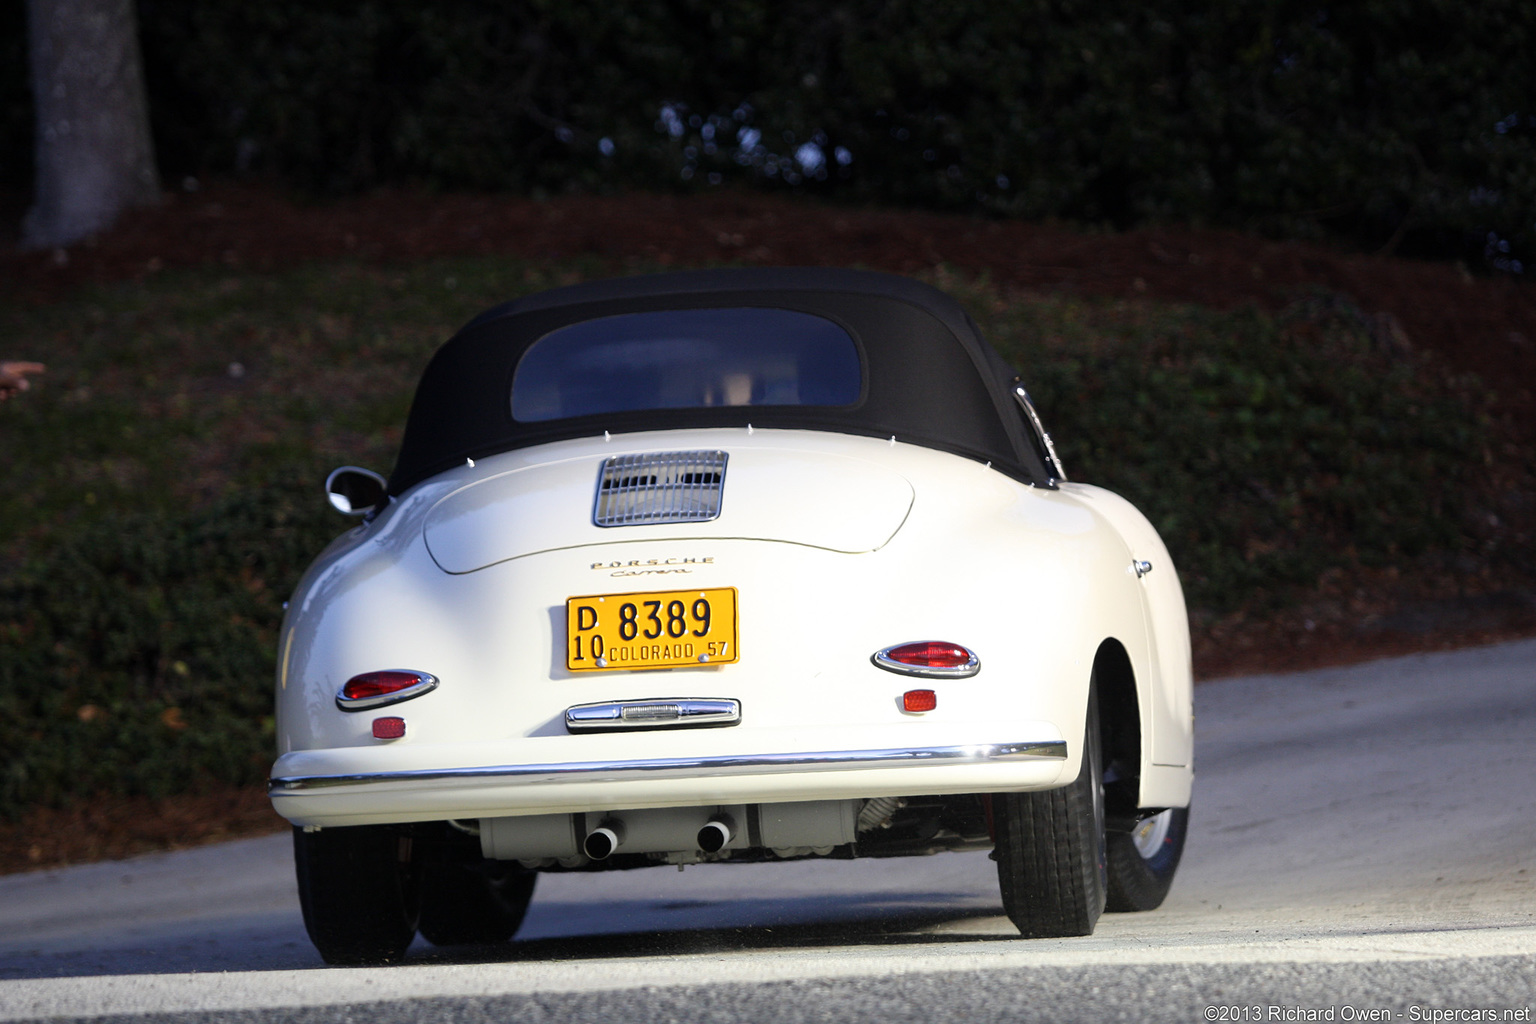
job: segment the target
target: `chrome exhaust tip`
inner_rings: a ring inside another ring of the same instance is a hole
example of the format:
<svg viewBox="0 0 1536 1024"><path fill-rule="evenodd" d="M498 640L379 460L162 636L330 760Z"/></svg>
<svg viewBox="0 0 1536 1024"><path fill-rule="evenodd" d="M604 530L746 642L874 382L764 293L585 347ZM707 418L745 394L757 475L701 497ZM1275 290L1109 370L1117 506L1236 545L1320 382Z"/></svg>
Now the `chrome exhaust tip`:
<svg viewBox="0 0 1536 1024"><path fill-rule="evenodd" d="M607 819L597 828L588 834L583 843L583 850L587 857L595 861L604 860L613 854L622 844L625 832L623 823L617 819Z"/></svg>
<svg viewBox="0 0 1536 1024"><path fill-rule="evenodd" d="M735 835L735 825L729 815L720 814L713 817L701 828L697 836L697 844L699 849L707 853L716 853L729 844Z"/></svg>

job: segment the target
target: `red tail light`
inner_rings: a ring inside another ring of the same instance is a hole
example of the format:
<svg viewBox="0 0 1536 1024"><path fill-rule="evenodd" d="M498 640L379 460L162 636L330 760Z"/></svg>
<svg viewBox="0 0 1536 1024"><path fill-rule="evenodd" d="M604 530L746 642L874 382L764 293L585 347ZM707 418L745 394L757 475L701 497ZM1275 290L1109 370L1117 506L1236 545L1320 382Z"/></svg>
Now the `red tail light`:
<svg viewBox="0 0 1536 1024"><path fill-rule="evenodd" d="M431 691L439 684L437 678L427 673L410 670L382 670L360 674L349 679L338 692L335 699L339 709L346 711L356 711L374 708L410 699Z"/></svg>
<svg viewBox="0 0 1536 1024"><path fill-rule="evenodd" d="M974 653L962 645L943 641L921 641L901 644L883 649L872 656L872 661L879 667L898 673L927 677L958 678L971 676L979 672L979 660Z"/></svg>

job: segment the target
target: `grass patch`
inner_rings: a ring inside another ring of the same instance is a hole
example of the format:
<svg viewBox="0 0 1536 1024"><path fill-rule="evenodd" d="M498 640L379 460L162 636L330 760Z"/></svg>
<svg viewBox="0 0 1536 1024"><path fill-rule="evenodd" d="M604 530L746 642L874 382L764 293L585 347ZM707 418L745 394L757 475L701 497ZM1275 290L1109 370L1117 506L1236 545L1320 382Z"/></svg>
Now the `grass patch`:
<svg viewBox="0 0 1536 1024"><path fill-rule="evenodd" d="M210 271L169 274L83 292L62 305L0 307L9 355L48 361L42 388L0 408L0 468L8 485L0 503L0 687L0 818L107 794L148 798L260 783L270 765L273 652L282 603L310 558L347 525L324 505L319 483L339 463L389 470L417 376L435 347L469 317L507 298L585 277L595 269L579 262L543 265L477 257L392 269L325 263L270 276ZM1469 382L1448 379L1418 357L1381 350L1352 306L1322 296L1281 314L1006 294L985 282L938 279L969 306L992 338L1025 373L1073 477L1115 488L1145 510L1170 544L1192 604L1215 613L1280 606L1332 568L1455 555L1461 548L1462 484L1480 459L1484 433Z"/></svg>

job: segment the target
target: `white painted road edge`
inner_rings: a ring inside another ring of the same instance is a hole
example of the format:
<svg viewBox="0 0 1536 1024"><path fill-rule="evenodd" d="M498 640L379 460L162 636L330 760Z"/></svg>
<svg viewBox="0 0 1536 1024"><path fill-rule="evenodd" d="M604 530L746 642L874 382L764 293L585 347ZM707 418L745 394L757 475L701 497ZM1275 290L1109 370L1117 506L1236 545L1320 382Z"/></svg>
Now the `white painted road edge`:
<svg viewBox="0 0 1536 1024"><path fill-rule="evenodd" d="M119 1014L265 1009L446 997L486 997L622 990L647 986L672 987L1062 967L1197 964L1410 962L1536 954L1536 928L1490 928L1250 941L1153 944L1127 950L1124 937L1059 940L1005 940L979 951L974 944L895 947L845 952L834 958L819 950L694 954L684 957L612 959L560 962L402 966L384 968L118 976L7 981L3 1020ZM708 972L700 972L700 960L710 963Z"/></svg>

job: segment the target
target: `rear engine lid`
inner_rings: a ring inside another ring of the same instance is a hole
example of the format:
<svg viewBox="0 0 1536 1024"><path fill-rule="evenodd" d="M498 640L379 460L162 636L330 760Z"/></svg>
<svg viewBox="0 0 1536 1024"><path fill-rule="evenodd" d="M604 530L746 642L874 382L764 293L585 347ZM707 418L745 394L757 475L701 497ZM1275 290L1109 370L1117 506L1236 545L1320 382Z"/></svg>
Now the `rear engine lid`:
<svg viewBox="0 0 1536 1024"><path fill-rule="evenodd" d="M866 460L824 452L766 448L744 448L724 452L702 472L689 470L719 490L704 513L713 517L619 522L610 514L615 471L611 458L582 458L513 470L465 486L439 500L426 517L423 536L432 558L446 573L463 574L519 557L560 549L655 540L725 538L786 542L845 553L863 553L883 547L904 523L915 497L911 486L903 476ZM671 453L661 450L622 456L641 466L667 465Z"/></svg>

